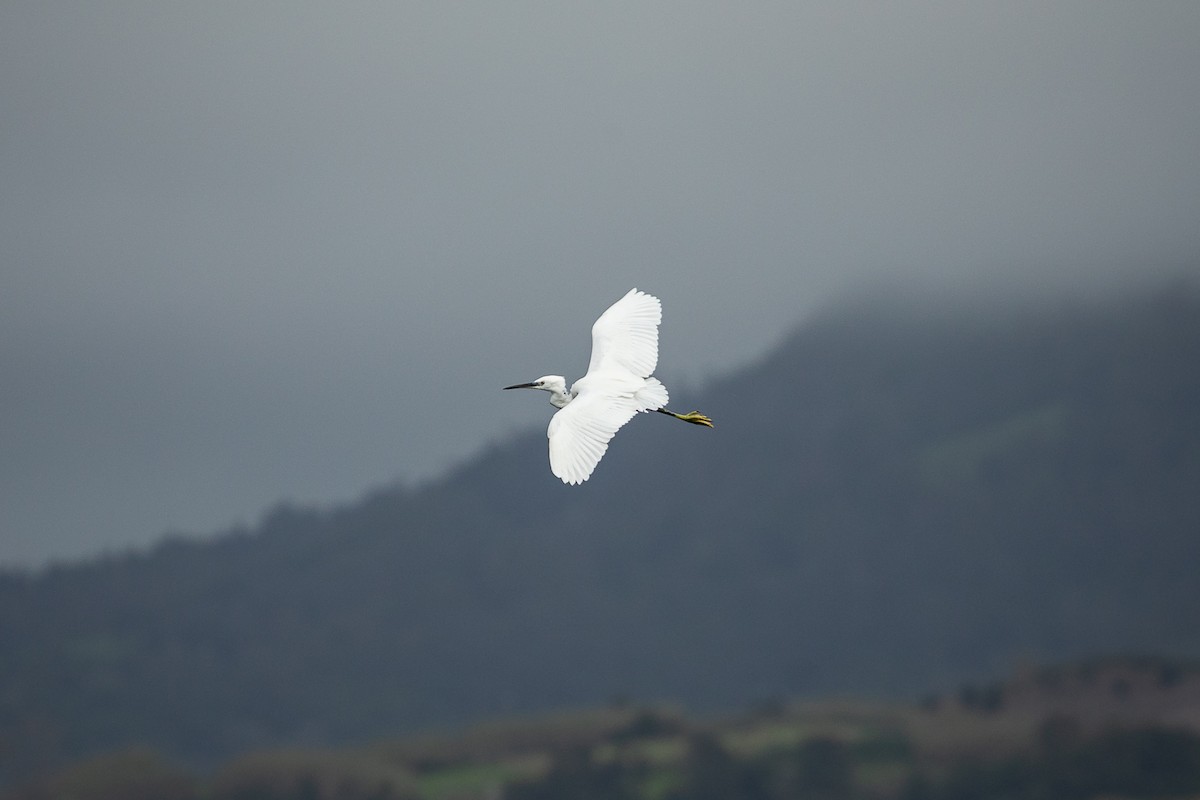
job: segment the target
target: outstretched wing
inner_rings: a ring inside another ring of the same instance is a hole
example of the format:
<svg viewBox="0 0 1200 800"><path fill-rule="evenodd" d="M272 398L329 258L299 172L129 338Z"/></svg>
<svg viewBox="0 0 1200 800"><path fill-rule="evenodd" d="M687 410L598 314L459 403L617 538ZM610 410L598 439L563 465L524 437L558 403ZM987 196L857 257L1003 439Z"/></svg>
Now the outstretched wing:
<svg viewBox="0 0 1200 800"><path fill-rule="evenodd" d="M661 304L658 298L639 291L635 288L611 306L597 319L592 328L593 345L588 373L619 366L642 378L650 376L656 367L658 358L658 328L662 317Z"/></svg>
<svg viewBox="0 0 1200 800"><path fill-rule="evenodd" d="M553 474L568 484L580 484L588 479L603 456L613 435L641 409L634 396L585 391L553 415L548 428L550 466Z"/></svg>

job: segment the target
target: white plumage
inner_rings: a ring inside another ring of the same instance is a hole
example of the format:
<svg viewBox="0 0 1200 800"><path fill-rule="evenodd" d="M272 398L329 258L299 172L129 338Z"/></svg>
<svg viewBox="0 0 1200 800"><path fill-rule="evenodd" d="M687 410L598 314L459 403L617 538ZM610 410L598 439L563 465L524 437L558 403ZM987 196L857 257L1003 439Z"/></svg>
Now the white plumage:
<svg viewBox="0 0 1200 800"><path fill-rule="evenodd" d="M603 456L613 435L638 412L657 411L691 422L711 427L711 422L697 411L683 416L667 410L668 393L664 385L651 375L658 363L658 329L662 316L659 298L633 289L604 312L592 326L592 352L587 373L567 390L564 377L555 375L544 376L535 381L504 388L534 388L551 392L550 402L559 409L552 418L547 430L551 471L566 484L580 484L588 479Z"/></svg>

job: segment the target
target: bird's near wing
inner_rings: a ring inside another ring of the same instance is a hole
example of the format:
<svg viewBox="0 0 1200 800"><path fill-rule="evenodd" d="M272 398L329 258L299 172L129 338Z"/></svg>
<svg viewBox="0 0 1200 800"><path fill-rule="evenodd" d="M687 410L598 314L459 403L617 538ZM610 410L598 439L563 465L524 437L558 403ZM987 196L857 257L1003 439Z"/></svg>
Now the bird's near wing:
<svg viewBox="0 0 1200 800"><path fill-rule="evenodd" d="M660 300L653 296L633 289L606 310L592 326L593 345L588 373L619 366L642 378L650 376L656 367L658 358L658 329L662 316Z"/></svg>
<svg viewBox="0 0 1200 800"><path fill-rule="evenodd" d="M550 466L553 474L568 484L580 484L588 479L603 456L613 435L639 411L639 405L632 396L611 395L601 392L584 392L553 415L548 428Z"/></svg>

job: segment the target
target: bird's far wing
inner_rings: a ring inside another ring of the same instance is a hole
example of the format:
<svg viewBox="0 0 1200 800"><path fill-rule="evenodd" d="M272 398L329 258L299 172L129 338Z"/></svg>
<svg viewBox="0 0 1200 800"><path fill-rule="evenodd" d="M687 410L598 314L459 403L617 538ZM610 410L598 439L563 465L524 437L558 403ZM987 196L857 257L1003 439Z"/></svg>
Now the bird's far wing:
<svg viewBox="0 0 1200 800"><path fill-rule="evenodd" d="M566 484L579 484L587 480L605 453L612 436L638 412L638 405L632 397L611 396L601 393L583 393L553 415L548 428L550 470Z"/></svg>
<svg viewBox="0 0 1200 800"><path fill-rule="evenodd" d="M656 367L658 358L658 328L662 316L660 299L633 289L606 310L592 326L593 343L588 373L616 364L640 377L649 377Z"/></svg>

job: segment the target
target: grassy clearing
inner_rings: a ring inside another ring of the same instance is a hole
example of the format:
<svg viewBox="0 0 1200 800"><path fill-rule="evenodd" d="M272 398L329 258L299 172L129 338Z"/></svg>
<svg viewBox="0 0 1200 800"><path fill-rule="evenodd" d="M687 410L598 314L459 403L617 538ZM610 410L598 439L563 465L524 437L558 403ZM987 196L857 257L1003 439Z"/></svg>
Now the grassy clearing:
<svg viewBox="0 0 1200 800"><path fill-rule="evenodd" d="M417 784L420 795L424 800L465 800L469 798L483 798L495 795L501 787L512 781L532 779L544 775L550 760L543 754L536 754L523 758L491 763L474 763L427 773L418 777Z"/></svg>

